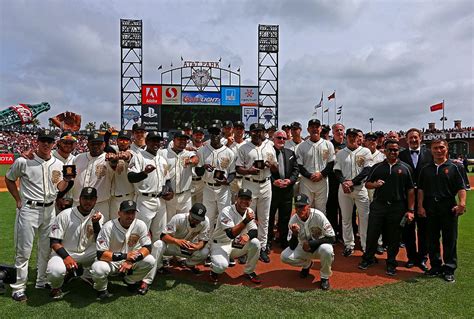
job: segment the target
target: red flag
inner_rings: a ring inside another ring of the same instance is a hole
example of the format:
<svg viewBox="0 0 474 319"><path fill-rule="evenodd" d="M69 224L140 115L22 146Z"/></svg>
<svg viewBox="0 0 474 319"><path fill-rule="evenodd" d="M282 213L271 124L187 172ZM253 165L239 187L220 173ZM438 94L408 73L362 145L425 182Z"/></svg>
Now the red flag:
<svg viewBox="0 0 474 319"><path fill-rule="evenodd" d="M443 102L430 106L430 111L432 112L436 111L441 110L444 108L444 102Z"/></svg>
<svg viewBox="0 0 474 319"><path fill-rule="evenodd" d="M328 100L330 100L336 97L335 92L333 92L329 97L328 95Z"/></svg>

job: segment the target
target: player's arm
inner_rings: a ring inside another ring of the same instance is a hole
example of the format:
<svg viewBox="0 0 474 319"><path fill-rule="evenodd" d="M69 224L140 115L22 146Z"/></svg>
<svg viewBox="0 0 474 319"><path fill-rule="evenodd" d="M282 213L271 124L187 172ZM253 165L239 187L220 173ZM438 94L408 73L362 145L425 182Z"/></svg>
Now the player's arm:
<svg viewBox="0 0 474 319"><path fill-rule="evenodd" d="M254 213L251 211L247 211L246 216L241 222L234 226L230 228L225 229L225 231L227 235L230 239L234 239L244 230L248 223L250 223L253 219L254 221ZM248 232L249 237L250 239L250 233L251 231Z"/></svg>
<svg viewBox="0 0 474 319"><path fill-rule="evenodd" d="M5 183L9 192L15 200L16 202L16 206L17 208L21 208L22 205L21 200L18 189L17 190L16 182L9 179L10 178L5 177Z"/></svg>
<svg viewBox="0 0 474 319"><path fill-rule="evenodd" d="M299 166L298 164L300 174L304 177L308 178L309 179L311 178L312 174L312 173L307 170L301 163Z"/></svg>
<svg viewBox="0 0 474 319"><path fill-rule="evenodd" d="M333 170L335 162L333 161L329 162L328 162L324 169L321 172L321 174L324 176L322 177L327 177Z"/></svg>
<svg viewBox="0 0 474 319"><path fill-rule="evenodd" d="M345 179L343 175L341 170L339 169L334 169L334 173L337 180L340 184L344 183Z"/></svg>
<svg viewBox="0 0 474 319"><path fill-rule="evenodd" d="M55 252L58 256L62 258L67 270L74 268L78 268L77 262L71 257L64 247L61 239L54 238L50 238L50 246Z"/></svg>
<svg viewBox="0 0 474 319"><path fill-rule="evenodd" d="M352 179L353 186L354 185L360 185L364 179L368 176L371 170L371 167L369 166L365 166L358 175Z"/></svg>
<svg viewBox="0 0 474 319"><path fill-rule="evenodd" d="M320 245L325 244L333 244L337 241L336 240L335 236L327 236L317 239L312 239L308 241L310 247L310 251L313 252L314 252L318 249Z"/></svg>

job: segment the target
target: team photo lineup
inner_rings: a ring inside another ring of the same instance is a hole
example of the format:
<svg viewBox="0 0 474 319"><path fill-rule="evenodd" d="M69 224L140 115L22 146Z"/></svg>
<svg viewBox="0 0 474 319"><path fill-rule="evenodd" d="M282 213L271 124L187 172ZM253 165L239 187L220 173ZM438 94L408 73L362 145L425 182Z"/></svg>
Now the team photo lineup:
<svg viewBox="0 0 474 319"><path fill-rule="evenodd" d="M448 283L454 283L457 260L458 219L466 210L466 191L470 189L466 168L458 160L451 160L447 140L434 139L427 147L422 140L423 131L412 127L401 136L396 132L366 132L337 123L330 127L310 118L307 123L292 122L279 128L254 122L246 132L244 122L216 120L211 120L205 128L186 123L166 138L160 132L147 129L137 122L131 130L92 132L85 138L71 131L39 130L30 148L22 151L5 175L5 185L16 203L15 238L15 255L16 281L10 284L12 299L26 302L29 263L35 239L37 244L37 274L35 288L42 289L54 300L62 300L72 279L80 278L96 292L98 301L112 297L107 285L111 278L120 278L131 292L141 295L147 294L155 278L169 273L169 267L176 264L197 276L205 276L210 283L217 284L224 272L238 263L244 265L242 279L256 286L263 283L256 269L258 263L272 264L275 258L293 267L302 279L307 278L314 261L318 261L320 280L314 289L330 290L333 263L342 263L357 250L363 251L357 269L365 270L383 259L375 257L386 253L384 276L397 276L397 267L419 268L426 277L440 277ZM401 262L397 256L401 248L405 250L407 258ZM335 254L334 246L342 246L342 254ZM280 254L271 253L276 246L282 250Z"/></svg>

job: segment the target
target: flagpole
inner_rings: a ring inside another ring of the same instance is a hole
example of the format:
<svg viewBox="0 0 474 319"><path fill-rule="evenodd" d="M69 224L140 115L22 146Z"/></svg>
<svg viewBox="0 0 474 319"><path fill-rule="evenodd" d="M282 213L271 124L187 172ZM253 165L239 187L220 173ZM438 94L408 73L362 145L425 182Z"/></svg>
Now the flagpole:
<svg viewBox="0 0 474 319"><path fill-rule="evenodd" d="M443 101L443 108L442 123L442 128L444 132L445 126L445 107L444 98Z"/></svg>
<svg viewBox="0 0 474 319"><path fill-rule="evenodd" d="M322 90L321 107L321 124L324 124L324 113L323 98L323 92Z"/></svg>
<svg viewBox="0 0 474 319"><path fill-rule="evenodd" d="M336 112L337 113L336 109L337 109L336 97L335 95L334 102L335 113L334 118L334 123L336 123L336 114L337 116Z"/></svg>

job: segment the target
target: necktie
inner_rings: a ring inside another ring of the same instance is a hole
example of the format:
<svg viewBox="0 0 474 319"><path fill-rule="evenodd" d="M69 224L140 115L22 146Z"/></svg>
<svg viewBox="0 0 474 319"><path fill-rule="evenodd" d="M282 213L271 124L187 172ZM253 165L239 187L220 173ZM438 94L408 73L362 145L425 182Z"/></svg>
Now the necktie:
<svg viewBox="0 0 474 319"><path fill-rule="evenodd" d="M283 153L284 152L280 151L277 157L278 163L279 172L280 176L281 179L285 179L285 173L284 162Z"/></svg>
<svg viewBox="0 0 474 319"><path fill-rule="evenodd" d="M412 154L416 154L419 155L419 150L410 150L411 155Z"/></svg>
<svg viewBox="0 0 474 319"><path fill-rule="evenodd" d="M419 150L410 150L411 156L414 166L415 167L416 167L418 162Z"/></svg>

